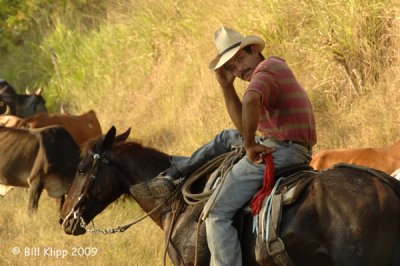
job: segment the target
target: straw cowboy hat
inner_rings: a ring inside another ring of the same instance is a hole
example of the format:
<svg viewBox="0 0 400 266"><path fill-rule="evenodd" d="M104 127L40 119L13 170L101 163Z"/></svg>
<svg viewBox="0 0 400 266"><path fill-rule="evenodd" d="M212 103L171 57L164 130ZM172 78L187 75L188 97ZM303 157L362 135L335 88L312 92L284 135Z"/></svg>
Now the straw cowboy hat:
<svg viewBox="0 0 400 266"><path fill-rule="evenodd" d="M264 49L265 44L263 40L259 37L255 36L248 36L244 37L238 32L229 28L223 26L215 32L214 37L214 42L217 49L218 53L217 57L212 60L209 65L209 70L214 70L219 68L232 58L239 50L249 45L257 45L260 52Z"/></svg>

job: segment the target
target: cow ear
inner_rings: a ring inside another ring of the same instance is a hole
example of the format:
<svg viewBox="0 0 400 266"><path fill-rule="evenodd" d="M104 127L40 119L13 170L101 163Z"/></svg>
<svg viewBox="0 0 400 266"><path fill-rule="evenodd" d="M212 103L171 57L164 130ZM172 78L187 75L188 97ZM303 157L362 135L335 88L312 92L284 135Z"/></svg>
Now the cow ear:
<svg viewBox="0 0 400 266"><path fill-rule="evenodd" d="M129 129L127 130L123 133L117 136L115 139L116 142L121 142L126 141L126 140L130 134L131 130L131 128L127 128Z"/></svg>
<svg viewBox="0 0 400 266"><path fill-rule="evenodd" d="M114 126L112 126L105 136L102 144L102 148L105 149L109 148L114 142L115 141L116 129Z"/></svg>

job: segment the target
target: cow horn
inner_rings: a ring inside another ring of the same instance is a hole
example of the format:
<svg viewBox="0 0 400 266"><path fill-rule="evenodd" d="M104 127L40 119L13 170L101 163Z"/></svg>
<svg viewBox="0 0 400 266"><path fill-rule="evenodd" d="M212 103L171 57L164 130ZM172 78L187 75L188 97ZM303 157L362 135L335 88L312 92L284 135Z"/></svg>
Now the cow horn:
<svg viewBox="0 0 400 266"><path fill-rule="evenodd" d="M66 114L64 107L64 105L62 102L60 108L60 113L62 114Z"/></svg>
<svg viewBox="0 0 400 266"><path fill-rule="evenodd" d="M39 87L35 94L35 95L40 96L43 90L43 88L41 87Z"/></svg>
<svg viewBox="0 0 400 266"><path fill-rule="evenodd" d="M27 87L25 91L27 95L31 95L32 93Z"/></svg>
<svg viewBox="0 0 400 266"><path fill-rule="evenodd" d="M11 110L9 106L9 105L6 104L6 111L1 115L10 115L11 114Z"/></svg>
<svg viewBox="0 0 400 266"><path fill-rule="evenodd" d="M11 113L11 109L10 109L9 105L4 102L0 100L0 105L1 109L4 109L4 105L6 108L4 113L0 113L0 115L9 115Z"/></svg>

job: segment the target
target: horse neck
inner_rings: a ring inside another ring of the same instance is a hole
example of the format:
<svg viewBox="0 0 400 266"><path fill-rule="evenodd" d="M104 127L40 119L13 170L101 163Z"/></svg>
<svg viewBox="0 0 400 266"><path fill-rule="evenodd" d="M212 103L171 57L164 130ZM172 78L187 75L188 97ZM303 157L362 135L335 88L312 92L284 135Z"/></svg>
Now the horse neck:
<svg viewBox="0 0 400 266"><path fill-rule="evenodd" d="M127 177L132 185L133 185L148 181L155 177L160 173L168 168L170 165L169 155L166 154L151 148L143 147L135 143L126 143L130 146L126 153L121 153L122 158L118 160L125 162L124 168L127 173L129 173ZM140 199L132 195L141 208L147 213L151 212L155 208L162 203L155 199L147 200ZM149 215L153 221L162 228L163 213L165 213L165 206L161 206L160 209Z"/></svg>
<svg viewBox="0 0 400 266"><path fill-rule="evenodd" d="M122 149L120 149L117 156L120 157L116 160L124 164L123 167L125 171L129 173L129 179L133 184L137 184L141 182L148 181L156 176L163 171L167 169L170 165L169 155L152 148L144 147L139 144L132 142L126 142Z"/></svg>

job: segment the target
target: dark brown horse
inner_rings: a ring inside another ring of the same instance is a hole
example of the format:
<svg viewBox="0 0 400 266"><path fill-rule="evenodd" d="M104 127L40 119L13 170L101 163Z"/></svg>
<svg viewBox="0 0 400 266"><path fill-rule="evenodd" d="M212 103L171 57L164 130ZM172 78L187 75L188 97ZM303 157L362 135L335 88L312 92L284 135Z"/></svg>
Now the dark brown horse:
<svg viewBox="0 0 400 266"><path fill-rule="evenodd" d="M398 181L388 176L389 182L385 182L368 172L357 169L345 168L336 168L322 172L310 173L315 176L296 202L284 207L281 222L280 234L291 259L296 265L400 265L400 201L394 190L399 191ZM85 233L85 229L81 227L81 219L88 223L107 206L121 195L129 193L129 186L151 179L169 166L169 156L154 149L144 147L134 142L126 142L130 130L116 137L116 131L113 126L105 136L88 142L82 153L83 158L81 162L75 179L62 210L63 226L67 234L80 235ZM197 222L203 206L197 205L187 205L178 217L168 248L168 253L174 265L194 265ZM245 223L242 241L243 265L275 265L266 252L265 241L255 234L251 233L251 222ZM198 265L209 265L209 253L206 242L204 223L202 223L199 232ZM152 213L151 218L168 233L169 222L172 218L171 207L167 204L158 212ZM139 205L148 213L160 202L153 200L140 200L133 195Z"/></svg>

